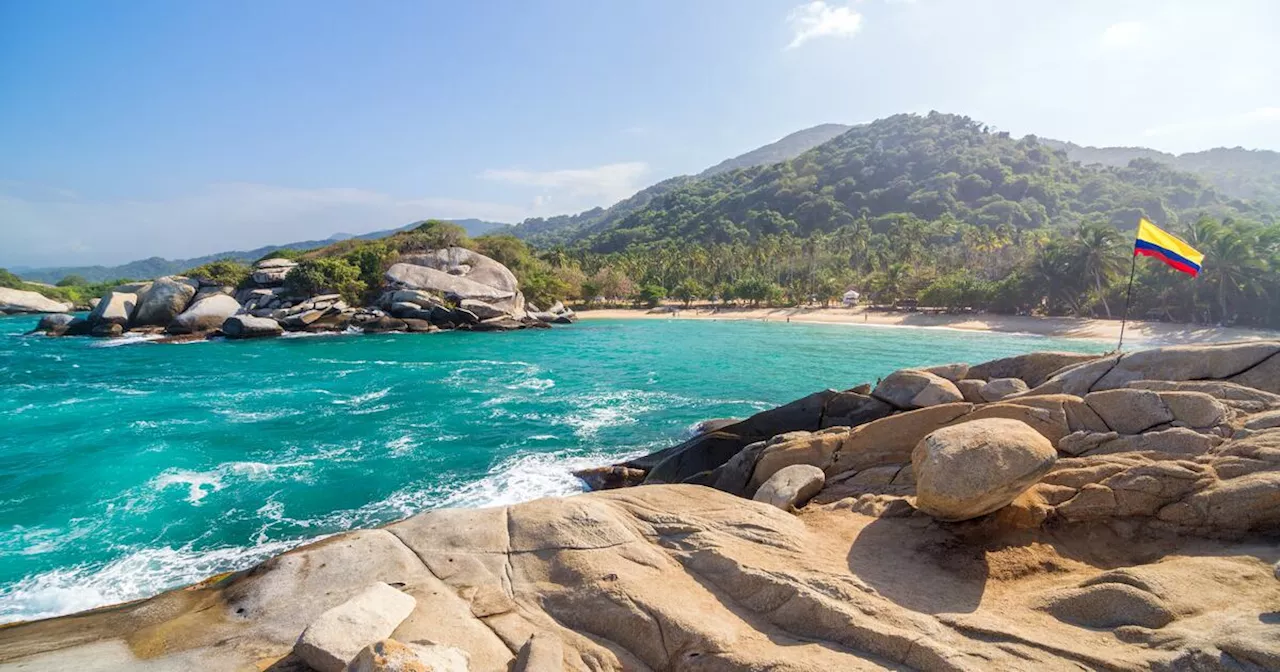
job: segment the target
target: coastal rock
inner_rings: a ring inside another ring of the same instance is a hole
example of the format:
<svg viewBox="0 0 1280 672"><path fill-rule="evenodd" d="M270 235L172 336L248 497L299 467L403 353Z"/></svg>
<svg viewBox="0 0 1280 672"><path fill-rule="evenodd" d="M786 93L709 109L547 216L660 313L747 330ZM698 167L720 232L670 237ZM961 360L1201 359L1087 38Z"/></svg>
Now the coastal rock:
<svg viewBox="0 0 1280 672"><path fill-rule="evenodd" d="M1106 424L1109 428L1121 434L1140 434L1158 425L1172 422L1175 418L1158 393L1137 389L1115 389L1091 393L1084 397L1086 403Z"/></svg>
<svg viewBox="0 0 1280 672"><path fill-rule="evenodd" d="M1035 483L1053 467L1057 454L1051 443L1025 423L997 418L970 421L935 431L919 443L912 453L911 462L916 482L917 508L939 520L963 521L990 513L1007 505Z"/></svg>
<svg viewBox="0 0 1280 672"><path fill-rule="evenodd" d="M766 442L766 446L757 459L748 488L744 494L751 495L777 472L790 466L799 465L813 466L820 469L829 464L835 451L841 447L851 432L843 428L832 428L817 433L795 432L774 437Z"/></svg>
<svg viewBox="0 0 1280 672"><path fill-rule="evenodd" d="M838 474L888 464L902 464L910 461L913 449L926 436L934 431L951 423L973 411L975 406L964 402L934 406L889 416L853 429L835 453L825 471L833 481Z"/></svg>
<svg viewBox="0 0 1280 672"><path fill-rule="evenodd" d="M257 263L251 277L252 282L261 287L277 287L283 284L288 274L298 264L291 260L280 258L273 258L261 261Z"/></svg>
<svg viewBox="0 0 1280 672"><path fill-rule="evenodd" d="M1097 359L1097 355L1061 352L1036 352L991 361L971 367L966 375L967 378L987 381L998 378L1019 378L1033 388L1042 384L1054 373L1067 367L1081 364Z"/></svg>
<svg viewBox="0 0 1280 672"><path fill-rule="evenodd" d="M223 322L221 329L228 338L235 339L243 339L278 336L282 334L284 330L276 320L269 318L246 315L233 315Z"/></svg>
<svg viewBox="0 0 1280 672"><path fill-rule="evenodd" d="M150 326L167 326L185 310L197 292L197 282L177 275L156 279L143 291L138 293L136 306L129 322L131 328Z"/></svg>
<svg viewBox="0 0 1280 672"><path fill-rule="evenodd" d="M53 313L45 315L41 318L33 332L40 332L49 333L55 335L60 335L64 333L70 324L75 318L71 315L63 313Z"/></svg>
<svg viewBox="0 0 1280 672"><path fill-rule="evenodd" d="M515 662L514 672L561 672L565 669L564 664L564 648L561 639L548 632L534 633L522 647Z"/></svg>
<svg viewBox="0 0 1280 672"><path fill-rule="evenodd" d="M346 672L469 672L469 657L466 652L454 647L449 647L432 644L402 643L392 639L385 639L367 646L358 653L346 668Z"/></svg>
<svg viewBox="0 0 1280 672"><path fill-rule="evenodd" d="M937 405L963 401L963 396L952 382L934 374L918 370L903 369L892 373L881 381L872 392L873 396L899 409L910 410Z"/></svg>
<svg viewBox="0 0 1280 672"><path fill-rule="evenodd" d="M822 415L821 428L837 426L851 427L861 425L887 416L894 412L894 408L885 402L865 394L861 394L851 391L847 391L832 396L827 403Z"/></svg>
<svg viewBox="0 0 1280 672"><path fill-rule="evenodd" d="M365 333L383 333L401 331L405 331L409 328L405 321L389 316L384 315L375 319L363 322L361 327Z"/></svg>
<svg viewBox="0 0 1280 672"><path fill-rule="evenodd" d="M430 268L455 276L463 277L474 282L514 294L518 288L518 283L514 274L502 264L480 253L462 247L449 247L424 254L405 255L402 260L407 263Z"/></svg>
<svg viewBox="0 0 1280 672"><path fill-rule="evenodd" d="M966 363L953 363L925 368L924 371L944 378L954 383L958 383L961 380L965 379L971 367Z"/></svg>
<svg viewBox="0 0 1280 672"><path fill-rule="evenodd" d="M166 331L171 334L190 334L220 329L225 321L239 311L241 305L227 294L213 293L196 300L167 326Z"/></svg>
<svg viewBox="0 0 1280 672"><path fill-rule="evenodd" d="M1187 391L1170 391L1158 393L1159 397L1168 409L1176 422L1180 422L1194 428L1208 428L1217 426L1226 420L1228 412L1227 406L1209 395L1201 392Z"/></svg>
<svg viewBox="0 0 1280 672"><path fill-rule="evenodd" d="M488 302L497 302L513 299L515 292L488 286L461 276L455 276L432 268L401 262L392 265L385 274L387 282L394 287L409 289L425 290L463 299L475 299Z"/></svg>
<svg viewBox="0 0 1280 672"><path fill-rule="evenodd" d="M66 313L72 309L72 305L50 299L36 292L4 287L0 287L0 314L41 313Z"/></svg>
<svg viewBox="0 0 1280 672"><path fill-rule="evenodd" d="M340 605L324 612L303 631L293 649L295 654L318 672L342 672L361 650L380 640L389 638L398 625L412 613L416 605L416 599L380 581L369 586Z"/></svg>
<svg viewBox="0 0 1280 672"><path fill-rule="evenodd" d="M1280 341L1253 341L1245 342L1187 346L1170 346L1110 356L1095 361L1061 370L1033 389L1033 393L1065 392L1082 396L1089 392L1125 388L1142 381L1165 381L1171 383L1186 381L1229 380L1274 393L1280 391Z"/></svg>
<svg viewBox="0 0 1280 672"><path fill-rule="evenodd" d="M978 379L964 379L955 383L958 389L961 393L964 401L971 403L979 404L986 403L986 399L983 398L981 391L986 385L985 381Z"/></svg>
<svg viewBox="0 0 1280 672"><path fill-rule="evenodd" d="M1026 393L1030 389L1025 382L1017 378L995 378L986 383L979 391L979 395L985 402L996 402L1011 396Z"/></svg>
<svg viewBox="0 0 1280 672"><path fill-rule="evenodd" d="M89 335L102 338L110 338L122 336L125 330L121 324L114 322L99 322L95 324L87 323L92 325L89 331Z"/></svg>
<svg viewBox="0 0 1280 672"><path fill-rule="evenodd" d="M754 501L765 503L786 511L803 506L821 490L825 482L825 475L821 468L806 464L797 464L779 469L758 489L753 497Z"/></svg>
<svg viewBox="0 0 1280 672"><path fill-rule="evenodd" d="M402 289L384 292L379 298L378 305L385 309L389 309L392 305L404 303L413 304L419 308L429 310L435 307L445 305L443 300L432 293L420 290Z"/></svg>
<svg viewBox="0 0 1280 672"><path fill-rule="evenodd" d="M496 318L511 317L507 312L497 307L481 301L472 299L464 299L459 304L460 308L467 310L481 320L487 320Z"/></svg>
<svg viewBox="0 0 1280 672"><path fill-rule="evenodd" d="M584 481L589 490L606 490L637 485L643 482L646 472L642 470L623 466L604 466L573 471L574 476Z"/></svg>
<svg viewBox="0 0 1280 672"><path fill-rule="evenodd" d="M90 312L87 318L90 323L95 325L106 323L118 324L123 327L127 325L137 303L137 295L133 293L110 291L102 299L96 308Z"/></svg>

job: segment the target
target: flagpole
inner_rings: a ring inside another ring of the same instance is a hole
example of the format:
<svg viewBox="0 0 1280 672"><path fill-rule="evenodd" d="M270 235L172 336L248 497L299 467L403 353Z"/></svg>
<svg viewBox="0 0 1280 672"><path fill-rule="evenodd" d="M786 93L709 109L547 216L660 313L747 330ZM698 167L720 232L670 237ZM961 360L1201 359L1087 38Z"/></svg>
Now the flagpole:
<svg viewBox="0 0 1280 672"><path fill-rule="evenodd" d="M1124 332L1127 321L1134 278L1136 271L1136 265L1137 253L1135 249L1131 264L1131 272L1127 289L1125 306L1119 338L1119 342L1117 348L1117 353L1122 350Z"/></svg>

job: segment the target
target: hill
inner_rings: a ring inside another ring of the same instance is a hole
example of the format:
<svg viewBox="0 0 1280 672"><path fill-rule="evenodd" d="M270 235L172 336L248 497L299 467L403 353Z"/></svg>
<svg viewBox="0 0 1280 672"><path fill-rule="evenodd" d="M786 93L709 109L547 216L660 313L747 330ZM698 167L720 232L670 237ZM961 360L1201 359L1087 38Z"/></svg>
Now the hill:
<svg viewBox="0 0 1280 672"><path fill-rule="evenodd" d="M945 219L996 229L1070 228L1086 220L1099 220L1120 228L1132 228L1142 214L1159 223L1172 224L1191 214L1258 216L1266 209L1222 194L1194 175L1176 171L1151 160L1140 160L1122 168L1080 165L1032 136L1017 140L966 117L931 112L928 116L897 115L855 128L793 159L768 166L732 170L682 184L621 219L616 225L581 238L585 245L598 252L619 251L633 244L671 239L709 243L756 239L765 234L809 235L834 230L865 218L881 233L904 217L927 221Z"/></svg>
<svg viewBox="0 0 1280 672"><path fill-rule="evenodd" d="M25 281L53 283L68 276L76 275L91 283L103 282L120 279L145 279L174 274L217 260L226 259L247 262L253 262L272 252L284 249L305 250L322 247L345 239L375 240L387 237L398 232L410 230L420 225L421 221L393 229L377 231L356 236L337 234L322 240L311 240L264 246L250 250L226 251L194 258L174 260L156 257L139 260L116 266L49 267L43 268L17 268L11 269ZM469 235L478 235L500 228L505 224L474 219L452 220L465 229Z"/></svg>
<svg viewBox="0 0 1280 672"><path fill-rule="evenodd" d="M1251 150L1240 147L1214 149L1177 155L1142 147L1100 147L1082 146L1062 141L1043 139L1042 143L1054 148L1064 150L1070 159L1085 164L1098 164L1125 168L1133 159L1147 159L1201 176L1222 193L1235 198L1264 201L1275 206L1280 206L1280 152L1265 150Z"/></svg>
<svg viewBox="0 0 1280 672"><path fill-rule="evenodd" d="M530 218L504 231L523 239L536 246L545 247L568 243L614 227L624 217L647 206L655 199L699 179L738 169L772 164L793 158L847 131L851 126L837 124L823 124L793 133L777 141L721 162L696 176L679 176L659 182L608 208L596 208L574 215L563 215L546 218Z"/></svg>

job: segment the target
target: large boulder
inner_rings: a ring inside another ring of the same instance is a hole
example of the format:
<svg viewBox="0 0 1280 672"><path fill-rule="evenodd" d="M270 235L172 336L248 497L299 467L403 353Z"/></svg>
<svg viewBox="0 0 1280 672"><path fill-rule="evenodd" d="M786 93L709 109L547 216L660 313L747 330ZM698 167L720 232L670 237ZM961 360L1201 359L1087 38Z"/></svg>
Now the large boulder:
<svg viewBox="0 0 1280 672"><path fill-rule="evenodd" d="M855 428L849 434L847 438L836 451L825 471L832 478L839 474L887 464L901 464L910 461L913 450L918 443L933 431L950 424L974 411L974 404L960 402L934 406L889 416Z"/></svg>
<svg viewBox="0 0 1280 672"><path fill-rule="evenodd" d="M1122 434L1139 434L1159 425L1171 422L1175 419L1169 408L1158 393L1149 390L1135 389L1116 389L1090 393L1084 397L1086 403L1106 424L1110 429Z"/></svg>
<svg viewBox="0 0 1280 672"><path fill-rule="evenodd" d="M113 290L104 295L99 303L88 316L88 321L95 326L99 324L118 324L123 327L128 325L138 300L138 295L134 293L115 291Z"/></svg>
<svg viewBox="0 0 1280 672"><path fill-rule="evenodd" d="M169 276L155 280L146 288L137 294L137 303L129 323L131 327L158 326L167 326L180 314L185 310L197 292L197 282L180 276Z"/></svg>
<svg viewBox="0 0 1280 672"><path fill-rule="evenodd" d="M361 650L375 643L390 637L395 628L412 613L416 605L415 598L385 583L378 582L371 585L345 602L323 613L304 630L293 648L294 654L317 672L342 672Z"/></svg>
<svg viewBox="0 0 1280 672"><path fill-rule="evenodd" d="M936 405L963 401L963 395L951 381L938 375L920 370L905 369L893 372L881 381L872 392L872 396L888 403L899 409L910 410Z"/></svg>
<svg viewBox="0 0 1280 672"><path fill-rule="evenodd" d="M1098 355L1061 352L1036 352L990 361L971 367L966 374L967 378L987 381L998 378L1019 378L1032 387L1040 385L1053 374L1063 368L1084 363L1098 358Z"/></svg>
<svg viewBox="0 0 1280 672"><path fill-rule="evenodd" d="M825 482L825 475L821 468L806 464L798 464L783 468L772 475L757 491L753 497L754 501L766 503L786 511L801 507L821 490Z"/></svg>
<svg viewBox="0 0 1280 672"><path fill-rule="evenodd" d="M240 314L229 317L222 324L221 329L228 338L235 339L242 339L279 336L285 331L278 321L265 317L258 317Z"/></svg>
<svg viewBox="0 0 1280 672"><path fill-rule="evenodd" d="M251 277L254 283L262 287L276 287L282 285L289 272L298 264L294 261L282 258L270 258L257 263Z"/></svg>
<svg viewBox="0 0 1280 672"><path fill-rule="evenodd" d="M1023 380L1016 378L998 378L987 381L979 391L979 395L984 402L996 402L1011 396L1027 392L1029 387Z"/></svg>
<svg viewBox="0 0 1280 672"><path fill-rule="evenodd" d="M189 334L216 330L221 328L224 322L240 310L240 304L230 295L219 293L213 293L191 303L191 305L168 324L166 331L171 334Z"/></svg>
<svg viewBox="0 0 1280 672"><path fill-rule="evenodd" d="M74 307L68 303L59 302L32 291L0 287L0 314L11 313L67 313Z"/></svg>
<svg viewBox="0 0 1280 672"><path fill-rule="evenodd" d="M471 250L459 247L450 247L423 254L408 255L402 258L403 262L435 269L456 276L460 276L487 286L514 293L519 289L516 277L507 267L493 259Z"/></svg>
<svg viewBox="0 0 1280 672"><path fill-rule="evenodd" d="M962 521L987 514L1006 506L1035 483L1054 466L1057 454L1049 440L1024 423L1000 417L967 422L937 430L920 442L912 452L911 461L916 482L917 508L939 520Z"/></svg>
<svg viewBox="0 0 1280 672"><path fill-rule="evenodd" d="M1089 392L1129 387L1141 381L1192 381L1227 380L1270 392L1280 392L1280 341L1273 340L1189 346L1171 346L1110 356L1060 370L1032 391L1037 394L1061 392L1083 396Z"/></svg>
<svg viewBox="0 0 1280 672"><path fill-rule="evenodd" d="M422 290L447 297L456 302L470 300L482 302L511 317L522 320L526 314L525 301L514 274L499 262L473 251L455 246L429 253L405 255L384 274L388 284L393 289Z"/></svg>
<svg viewBox="0 0 1280 672"><path fill-rule="evenodd" d="M60 335L64 333L75 318L71 315L63 313L51 313L43 316L31 333L47 333L55 335Z"/></svg>

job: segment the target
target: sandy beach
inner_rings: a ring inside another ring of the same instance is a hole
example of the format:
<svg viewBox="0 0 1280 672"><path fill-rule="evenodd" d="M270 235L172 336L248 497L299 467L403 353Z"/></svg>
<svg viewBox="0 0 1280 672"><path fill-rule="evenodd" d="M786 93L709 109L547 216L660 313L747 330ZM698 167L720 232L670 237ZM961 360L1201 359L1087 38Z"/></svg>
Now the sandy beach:
<svg viewBox="0 0 1280 672"><path fill-rule="evenodd" d="M955 315L866 311L862 308L767 308L695 306L687 309L677 306L666 306L656 309L594 309L577 311L581 319L694 319L763 321L938 328L1030 334L1115 342L1120 337L1121 320L1057 317L1034 317L991 314ZM1140 321L1130 320L1125 329L1125 345L1161 345L1280 339L1280 332L1266 330Z"/></svg>

